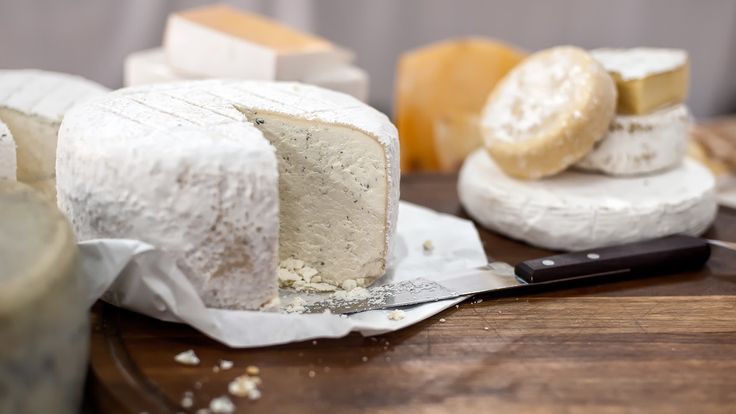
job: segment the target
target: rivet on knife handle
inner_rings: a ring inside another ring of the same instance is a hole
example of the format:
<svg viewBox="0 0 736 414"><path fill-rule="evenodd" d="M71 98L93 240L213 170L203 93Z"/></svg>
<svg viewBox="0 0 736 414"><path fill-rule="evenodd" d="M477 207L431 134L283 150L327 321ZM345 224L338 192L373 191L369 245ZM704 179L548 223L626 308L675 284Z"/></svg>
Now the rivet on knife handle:
<svg viewBox="0 0 736 414"><path fill-rule="evenodd" d="M568 253L531 260L520 263L514 268L517 276L528 283L540 283L571 279L610 275L620 273L624 274L647 275L673 273L696 269L704 265L710 255L710 247L706 240L689 236L675 235L639 242L615 246Z"/></svg>

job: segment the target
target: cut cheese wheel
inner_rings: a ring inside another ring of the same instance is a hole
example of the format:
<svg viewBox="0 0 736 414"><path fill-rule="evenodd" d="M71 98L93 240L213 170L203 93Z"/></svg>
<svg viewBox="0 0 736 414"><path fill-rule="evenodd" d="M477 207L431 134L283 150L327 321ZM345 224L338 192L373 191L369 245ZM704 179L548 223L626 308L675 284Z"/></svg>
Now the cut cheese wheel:
<svg viewBox="0 0 736 414"><path fill-rule="evenodd" d="M619 113L628 114L646 114L665 107L680 104L687 98L689 74L689 67L687 54L684 50L647 48L635 48L633 49L595 49L590 52L595 59L599 61L615 80L618 91L618 100L617 109Z"/></svg>
<svg viewBox="0 0 736 414"><path fill-rule="evenodd" d="M17 160L16 157L16 145L11 132L4 123L0 122L0 181L16 181Z"/></svg>
<svg viewBox="0 0 736 414"><path fill-rule="evenodd" d="M613 175L632 175L650 173L673 167L681 162L685 155L692 122L687 106L680 105L646 115L632 116L618 115L610 125L608 135L590 152L575 165L582 169L601 172Z"/></svg>
<svg viewBox="0 0 736 414"><path fill-rule="evenodd" d="M176 71L167 64L163 48L156 48L133 53L126 58L124 72L124 82L126 86L137 86L149 84L200 79L205 77L185 74ZM368 99L368 74L360 68L346 64L342 64L337 66L328 68L316 73L309 74L300 79L301 82L318 86L348 94L364 102Z"/></svg>
<svg viewBox="0 0 736 414"><path fill-rule="evenodd" d="M704 232L713 221L717 210L713 177L707 169L695 161L687 160L677 167L660 174L640 177L614 177L570 171L551 178L532 182L516 180L504 174L484 151L478 150L467 159L461 170L458 186L460 200L466 211L483 226L515 239L552 250L580 250L643 240L678 233L698 235Z"/></svg>
<svg viewBox="0 0 736 414"><path fill-rule="evenodd" d="M263 17L238 10L225 5L211 5L172 14L169 18L164 37L164 45L169 64L178 71L204 77L221 77L266 80L299 80L310 74L318 73L325 69L350 62L353 58L352 53L336 47L327 40L295 30Z"/></svg>
<svg viewBox="0 0 736 414"><path fill-rule="evenodd" d="M472 150L478 147L477 134L463 135L462 131L478 127L464 121L477 118L489 94L498 81L512 68L522 60L525 54L505 44L484 38L467 38L437 43L403 54L398 65L396 79L396 117L401 139L402 171L421 170L453 171L457 168L456 159L463 158Z"/></svg>
<svg viewBox="0 0 736 414"><path fill-rule="evenodd" d="M616 91L613 81L603 68L583 50L572 47L558 47L536 53L514 68L498 85L490 95L482 114L481 125L487 150L504 172L514 177L525 179L535 179L556 174L575 163L591 150L594 144L605 135L607 128L615 113Z"/></svg>
<svg viewBox="0 0 736 414"><path fill-rule="evenodd" d="M171 253L188 272L205 303L210 307L256 309L271 303L277 296L276 266L279 260L298 259L318 272L323 282L339 285L350 278L366 285L385 273L395 231L399 182L397 132L386 116L350 96L303 84L213 80L164 84L120 90L75 108L66 117L60 130L57 162L59 205L69 216L79 239L117 237L141 239Z"/></svg>
<svg viewBox="0 0 736 414"><path fill-rule="evenodd" d="M69 225L53 204L24 184L13 182L0 182L0 322L0 387L2 394L0 401L0 413L75 413L79 412L87 361L89 330L86 286L76 269L76 245Z"/></svg>
<svg viewBox="0 0 736 414"><path fill-rule="evenodd" d="M79 77L58 73L33 70L0 70L0 120L7 125L17 146L17 179L30 185L52 199L55 195L54 169L57 135L59 125L66 111L75 104L97 95L107 92L106 88Z"/></svg>

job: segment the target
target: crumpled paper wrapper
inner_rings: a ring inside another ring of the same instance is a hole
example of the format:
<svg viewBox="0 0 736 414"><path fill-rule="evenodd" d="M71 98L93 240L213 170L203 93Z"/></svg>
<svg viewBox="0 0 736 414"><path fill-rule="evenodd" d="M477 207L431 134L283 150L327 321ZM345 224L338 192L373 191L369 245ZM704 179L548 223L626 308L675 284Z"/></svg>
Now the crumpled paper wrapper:
<svg viewBox="0 0 736 414"><path fill-rule="evenodd" d="M405 309L405 317L399 321L388 320L388 310L362 312L345 317L329 314L300 314L216 309L206 308L182 270L162 252L150 245L136 240L114 239L98 239L79 243L82 267L90 288L89 302L90 306L99 298L114 305L162 320L188 324L208 336L231 347L241 348L266 346L319 338L337 338L355 331L367 336L399 330L428 318L462 301L465 297L424 304ZM439 281L456 271L487 264L487 259L477 232L472 222L401 201L397 226L396 255L393 266L380 283L388 283L420 277ZM430 239L435 248L430 252L424 252L423 243Z"/></svg>

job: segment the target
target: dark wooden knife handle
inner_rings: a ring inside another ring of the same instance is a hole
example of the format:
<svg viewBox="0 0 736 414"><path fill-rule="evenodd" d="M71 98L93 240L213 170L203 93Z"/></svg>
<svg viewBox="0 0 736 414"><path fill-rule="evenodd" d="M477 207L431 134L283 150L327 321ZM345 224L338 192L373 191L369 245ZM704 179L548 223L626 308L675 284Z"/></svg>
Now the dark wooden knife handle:
<svg viewBox="0 0 736 414"><path fill-rule="evenodd" d="M710 247L707 241L699 238L680 235L675 235L645 241L563 254L525 261L515 266L515 272L518 277L530 284L600 276L611 276L615 274L642 275L676 273L701 268L710 257Z"/></svg>

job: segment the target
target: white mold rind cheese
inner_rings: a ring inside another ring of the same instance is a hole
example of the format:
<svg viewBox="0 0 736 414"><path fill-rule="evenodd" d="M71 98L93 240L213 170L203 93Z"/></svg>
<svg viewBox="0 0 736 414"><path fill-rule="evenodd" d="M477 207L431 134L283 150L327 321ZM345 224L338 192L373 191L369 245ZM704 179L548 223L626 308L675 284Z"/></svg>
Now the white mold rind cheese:
<svg viewBox="0 0 736 414"><path fill-rule="evenodd" d="M579 168L614 175L632 175L650 173L673 167L681 162L685 155L692 122L690 115L685 105L679 105L646 115L618 115L610 125L608 135L590 152L575 165Z"/></svg>
<svg viewBox="0 0 736 414"><path fill-rule="evenodd" d="M521 240L533 245L555 250L580 250L643 240L678 233L696 235L703 233L713 221L717 210L714 179L707 169L695 161L686 160L680 166L660 174L640 177L617 177L568 171L554 177L533 182L519 181L505 175L484 151L476 151L466 161L460 173L458 188L460 200L466 211L483 226L515 239Z"/></svg>
<svg viewBox="0 0 736 414"><path fill-rule="evenodd" d="M73 234L67 221L52 203L22 183L0 181L0 339L0 391L0 413L51 413L70 414L79 412L87 363L89 337L88 302L85 281L77 270L77 250Z"/></svg>
<svg viewBox="0 0 736 414"><path fill-rule="evenodd" d="M32 186L51 198L54 198L54 166L58 128L66 111L76 104L87 99L107 92L106 88L80 77L58 73L35 70L0 70L0 120L7 125L17 146L17 179Z"/></svg>
<svg viewBox="0 0 736 414"><path fill-rule="evenodd" d="M79 238L120 237L141 239L169 252L188 272L205 303L210 307L257 309L277 297L276 265L279 259L298 258L319 271L325 282L338 285L345 279L361 279L367 284L385 272L396 224L398 193L398 140L395 128L383 114L346 95L303 84L215 80L164 84L120 90L76 108L67 115L60 130L57 165L59 205L68 215Z"/></svg>
<svg viewBox="0 0 736 414"><path fill-rule="evenodd" d="M17 160L16 159L16 147L15 142L10 131L4 123L0 122L0 181L16 181Z"/></svg>

